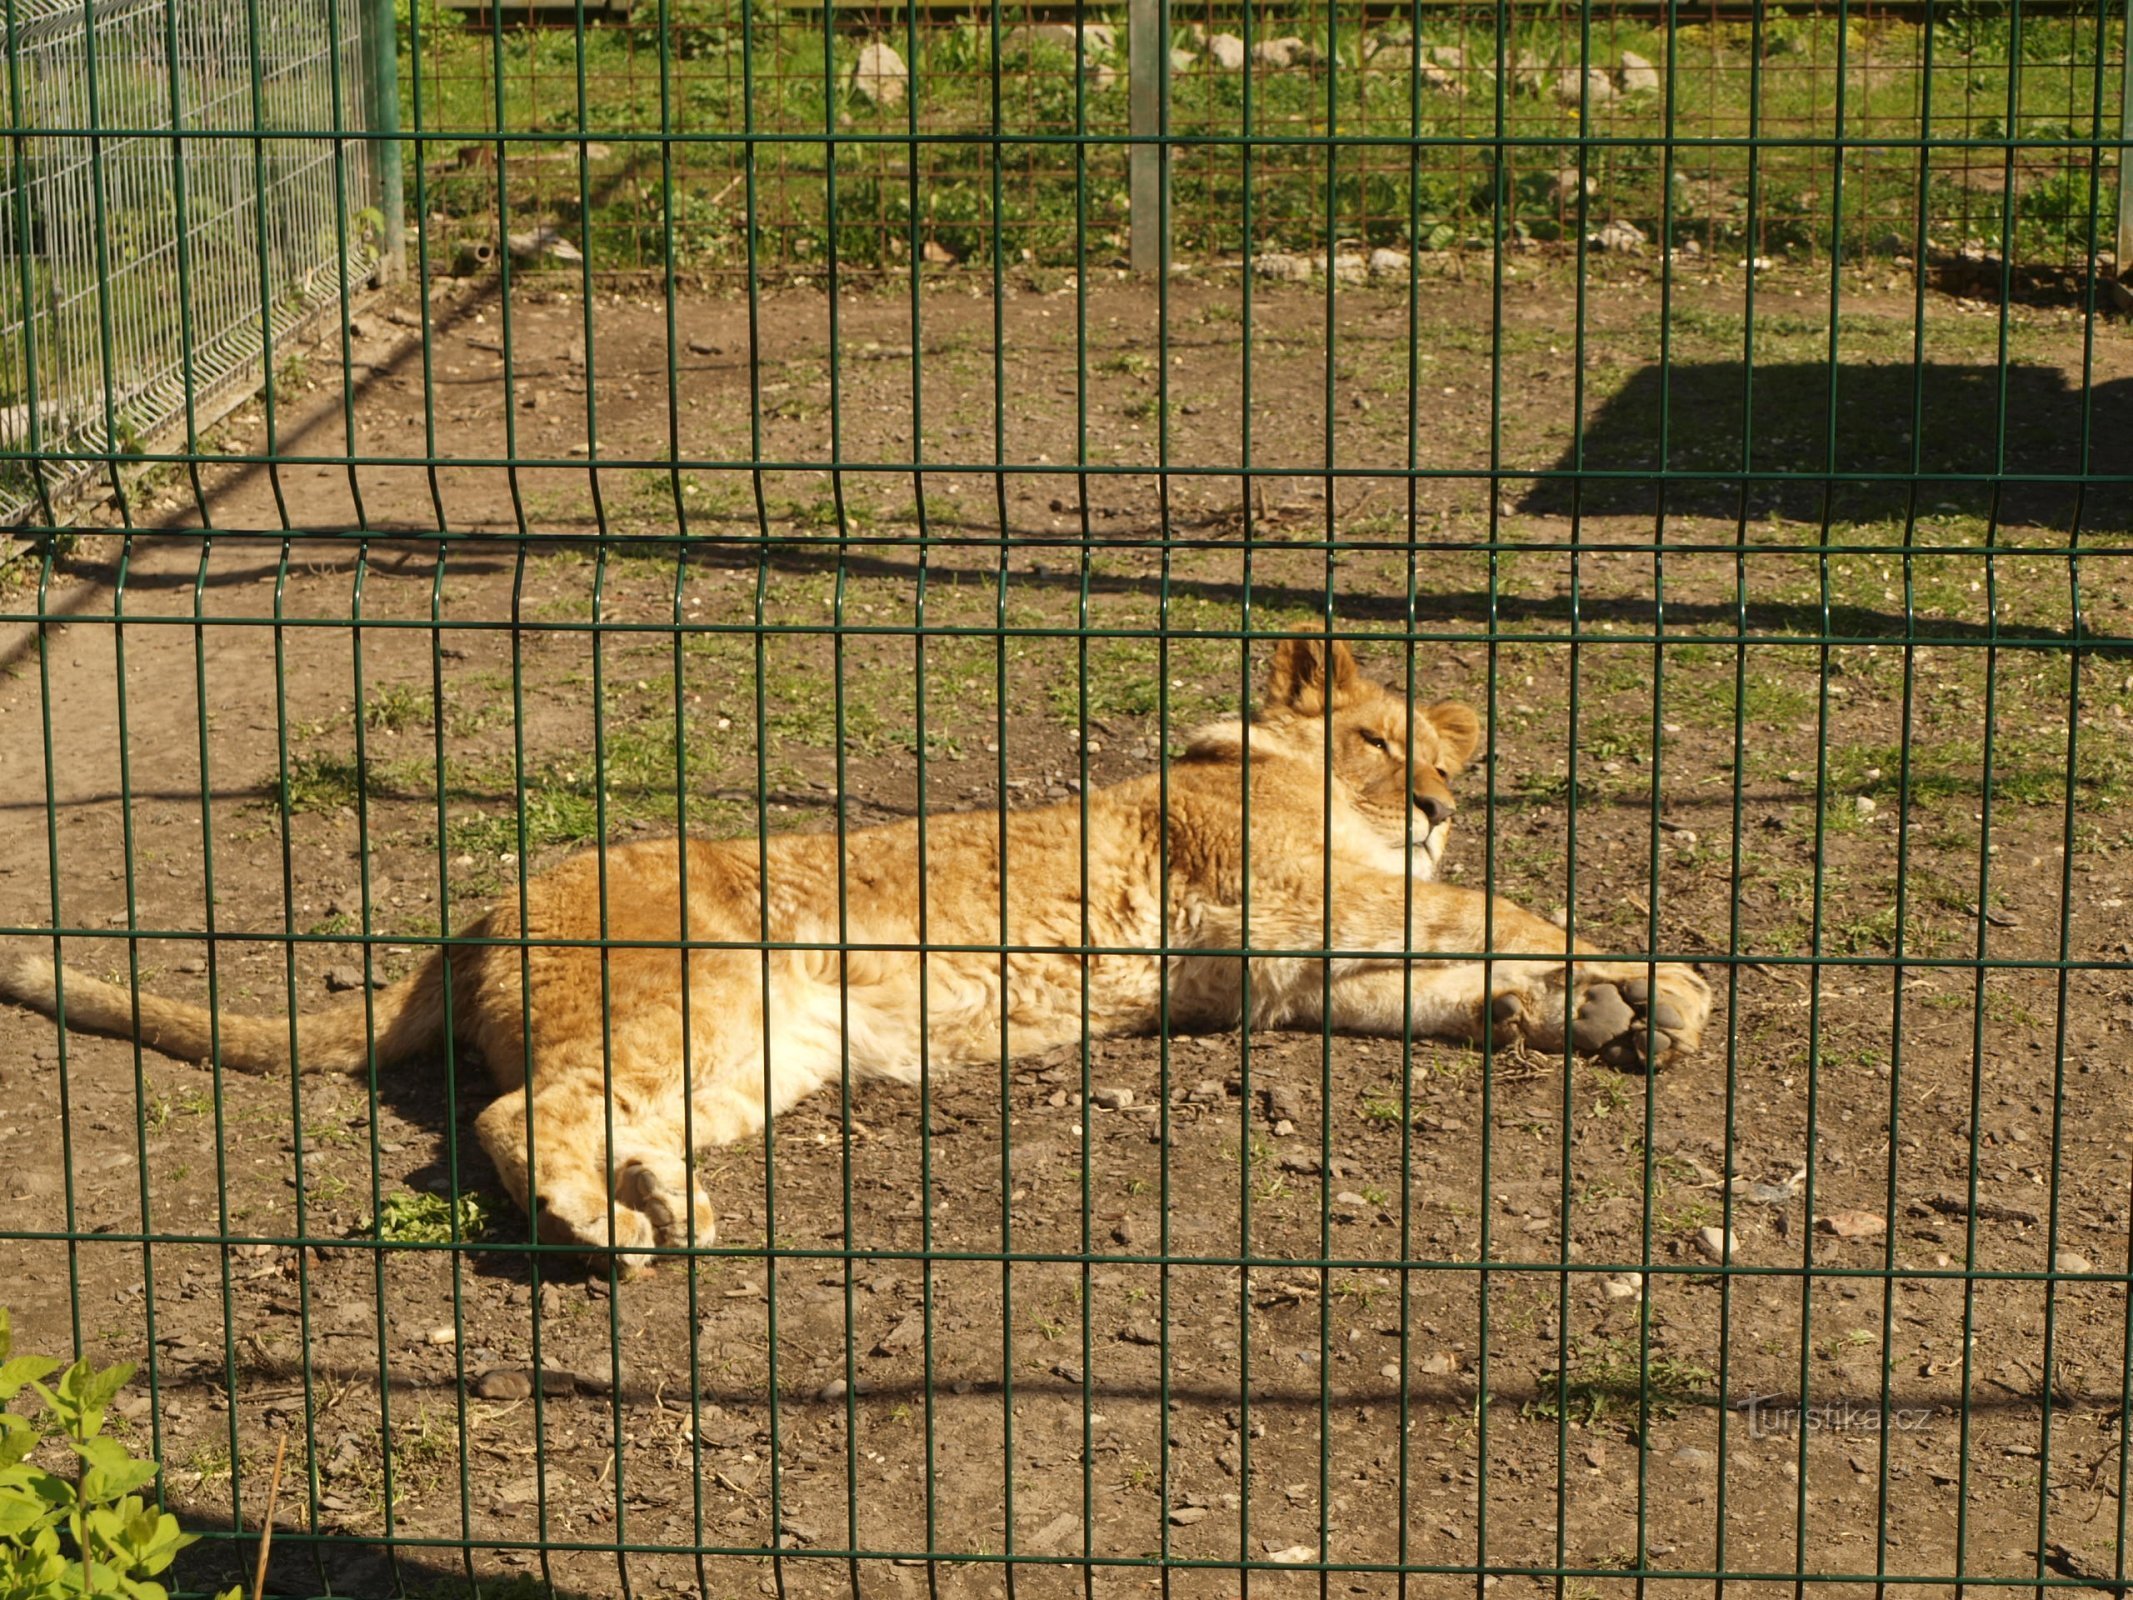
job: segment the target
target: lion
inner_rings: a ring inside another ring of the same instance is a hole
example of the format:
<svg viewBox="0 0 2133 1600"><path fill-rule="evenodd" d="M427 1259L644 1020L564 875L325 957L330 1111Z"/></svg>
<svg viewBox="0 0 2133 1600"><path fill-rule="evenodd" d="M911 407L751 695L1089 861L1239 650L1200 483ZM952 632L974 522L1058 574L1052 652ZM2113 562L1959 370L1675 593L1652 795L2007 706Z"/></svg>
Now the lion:
<svg viewBox="0 0 2133 1600"><path fill-rule="evenodd" d="M1611 959L1508 900L1435 880L1457 808L1449 784L1474 756L1482 734L1476 713L1454 700L1412 710L1409 698L1365 677L1346 643L1304 638L1277 645L1258 711L1199 728L1170 766L1045 808L932 816L836 834L632 841L573 855L494 907L389 989L300 1016L290 1023L143 994L64 970L64 1025L249 1073L365 1072L456 1044L479 1055L499 1092L475 1119L480 1141L539 1238L636 1271L660 1252L712 1242L715 1213L691 1170L696 1152L762 1134L768 1119L843 1076L904 1081L1096 1037L1152 1033L1166 1012L1174 1029L1291 1028L1577 1049L1623 1069L1658 1069L1698 1048L1710 989L1688 964ZM32 953L0 969L0 996L57 1017L63 991L50 961Z"/></svg>

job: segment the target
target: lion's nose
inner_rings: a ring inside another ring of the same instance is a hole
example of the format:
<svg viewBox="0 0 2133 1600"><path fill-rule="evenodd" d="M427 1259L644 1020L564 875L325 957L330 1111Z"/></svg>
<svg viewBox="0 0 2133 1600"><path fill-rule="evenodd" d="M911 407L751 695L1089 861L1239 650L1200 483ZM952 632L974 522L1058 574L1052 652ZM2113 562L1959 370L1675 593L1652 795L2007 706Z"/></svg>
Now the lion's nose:
<svg viewBox="0 0 2133 1600"><path fill-rule="evenodd" d="M1423 813L1432 827L1444 822L1454 811L1456 805L1450 798L1418 793L1413 799Z"/></svg>

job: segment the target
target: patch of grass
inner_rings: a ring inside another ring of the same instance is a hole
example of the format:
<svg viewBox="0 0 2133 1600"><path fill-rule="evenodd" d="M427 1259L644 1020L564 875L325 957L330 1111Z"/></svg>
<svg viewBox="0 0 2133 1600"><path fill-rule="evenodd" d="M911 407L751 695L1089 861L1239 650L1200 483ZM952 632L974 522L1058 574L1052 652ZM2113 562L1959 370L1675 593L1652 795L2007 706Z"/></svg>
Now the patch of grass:
<svg viewBox="0 0 2133 1600"><path fill-rule="evenodd" d="M1618 1339L1609 1339L1576 1342L1561 1372L1544 1373L1538 1381L1536 1397L1524 1407L1525 1416L1553 1421L1564 1418L1590 1426L1638 1414L1640 1399L1648 1398L1651 1417L1671 1418L1688 1406L1709 1407L1717 1405L1714 1374L1699 1365L1655 1352L1648 1367L1640 1367L1635 1352Z"/></svg>
<svg viewBox="0 0 2133 1600"><path fill-rule="evenodd" d="M370 1229L382 1243L449 1243L454 1239L454 1206L446 1196L429 1192L405 1192L385 1197ZM456 1217L458 1239L469 1241L486 1238L491 1215L489 1204L478 1191L465 1191L458 1197Z"/></svg>

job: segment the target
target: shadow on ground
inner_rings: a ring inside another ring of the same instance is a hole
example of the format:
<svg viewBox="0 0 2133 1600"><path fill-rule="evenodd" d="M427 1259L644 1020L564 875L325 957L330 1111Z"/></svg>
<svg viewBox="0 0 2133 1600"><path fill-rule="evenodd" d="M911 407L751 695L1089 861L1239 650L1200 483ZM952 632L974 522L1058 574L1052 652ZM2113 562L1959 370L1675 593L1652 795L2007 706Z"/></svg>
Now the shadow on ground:
<svg viewBox="0 0 2133 1600"><path fill-rule="evenodd" d="M1544 479L1523 498L1520 510L1543 515L1651 515L1663 503L1670 516L1763 517L1775 513L1806 522L1873 522L1952 512L1993 518L2004 524L2065 530L2077 526L2084 535L2133 531L2133 403L2133 379L2085 387L2058 366L1930 363L1859 365L1718 362L1646 367L1600 406L1585 430L1582 462L1567 452L1553 470L1634 475ZM1743 479L1717 476L1663 480L1646 472L1724 473L1745 466L1755 477Z"/></svg>

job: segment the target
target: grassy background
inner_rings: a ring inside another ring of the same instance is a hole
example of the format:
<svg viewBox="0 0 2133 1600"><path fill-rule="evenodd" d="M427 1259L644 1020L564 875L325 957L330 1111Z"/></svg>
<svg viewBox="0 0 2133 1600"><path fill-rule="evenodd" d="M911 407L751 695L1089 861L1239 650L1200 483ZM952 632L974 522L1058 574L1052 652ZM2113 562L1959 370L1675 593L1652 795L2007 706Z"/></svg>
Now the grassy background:
<svg viewBox="0 0 2133 1600"><path fill-rule="evenodd" d="M1495 160L1498 46L1491 13L1434 7L1362 23L1353 9L1294 6L1255 11L1249 38L1302 37L1322 60L1308 68L1211 71L1203 35L1247 28L1243 15L1174 9L1176 47L1201 52L1172 82L1171 132L1185 140L1173 160L1174 248L1184 259L1338 243L1445 250L1485 244L1500 202L1511 235L1545 243L1577 236L1577 181L1559 175L1583 164L1587 229L1619 217L1657 238L1670 205L1675 236L1709 252L1911 254L1923 218L1932 252L2010 244L2022 262L2064 268L2107 237L2116 181L2114 155L2056 143L2115 139L2124 25L2083 15L2010 20L2003 8L1949 6L1931 30L1911 20L1776 11L1761 24L1705 21L1668 32L1636 19L1553 6L1515 9L1501 59L1530 67L1504 85L1502 170ZM659 267L670 221L677 266L704 272L745 267L748 245L742 133L775 136L758 147L754 214L759 258L777 268L896 267L917 247L933 261L988 261L996 236L1004 260L1061 266L1115 255L1125 242L1127 122L1124 9L1088 12L1117 31L1116 53L1092 52L1078 79L1068 46L1015 38L1024 10L909 29L894 16L881 31L741 0L640 0L626 21L557 28L466 28L450 10L418 14L405 86L411 127L418 70L427 141L424 203L454 237L491 237L501 196L516 228L556 224L605 268ZM1631 50L1666 72L1671 42L1676 156L1668 174L1668 96L1618 93L1589 107L1560 103L1557 80L1582 62L1611 72ZM851 64L870 37L886 37L913 65L911 103L880 109L851 91ZM1464 52L1445 82L1427 83L1409 68L1421 47ZM506 148L478 140L495 130L557 137ZM654 133L680 134L667 174ZM1823 140L1851 139L1840 169ZM1918 139L1953 143L1919 161ZM579 133L598 143L580 173ZM1331 135L1352 145L1282 143ZM1730 140L1767 139L1759 155Z"/></svg>

